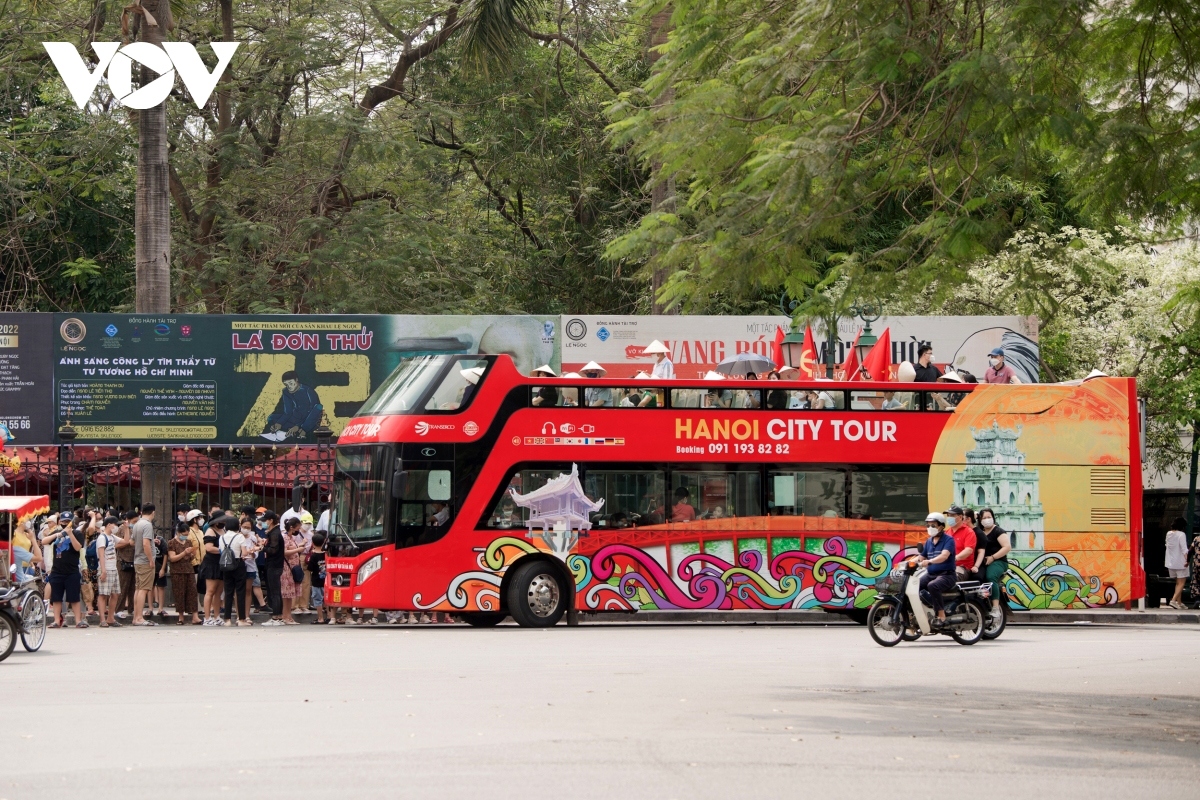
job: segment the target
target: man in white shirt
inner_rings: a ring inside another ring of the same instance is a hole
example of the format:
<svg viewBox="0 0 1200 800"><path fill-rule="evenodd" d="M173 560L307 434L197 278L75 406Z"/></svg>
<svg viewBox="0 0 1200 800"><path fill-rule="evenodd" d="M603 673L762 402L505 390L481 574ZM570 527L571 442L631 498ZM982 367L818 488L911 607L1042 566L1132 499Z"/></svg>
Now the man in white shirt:
<svg viewBox="0 0 1200 800"><path fill-rule="evenodd" d="M675 375L673 365L669 357L669 350L660 340L654 340L643 352L647 355L655 355L656 362L651 374L651 378L662 379L674 379Z"/></svg>
<svg viewBox="0 0 1200 800"><path fill-rule="evenodd" d="M223 517L219 519L220 527L225 529L218 540L219 562L222 566L222 573L224 584L224 605L222 614L223 624L234 625L233 605L236 598L240 621L236 623L241 626L251 625L247 608L245 588L247 574L243 550L246 540L240 529L238 521L230 517ZM232 550L233 562L232 569L225 569L225 552ZM210 523L210 528L219 525L217 519Z"/></svg>

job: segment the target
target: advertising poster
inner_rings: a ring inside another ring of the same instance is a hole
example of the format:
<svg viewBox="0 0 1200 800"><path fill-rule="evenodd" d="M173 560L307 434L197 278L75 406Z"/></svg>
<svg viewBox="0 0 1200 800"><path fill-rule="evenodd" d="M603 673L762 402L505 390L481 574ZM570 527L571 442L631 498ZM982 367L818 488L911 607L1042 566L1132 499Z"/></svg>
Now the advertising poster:
<svg viewBox="0 0 1200 800"><path fill-rule="evenodd" d="M77 432L78 443L275 444L315 444L314 430L324 422L336 436L365 400L404 358L421 355L475 353L510 354L524 372L556 358L555 317L330 315L298 316L59 314L54 317L53 349L55 430L69 421Z"/></svg>
<svg viewBox="0 0 1200 800"><path fill-rule="evenodd" d="M601 316L569 315L561 317L561 356L563 371L577 371L589 361L596 361L607 370L606 378L624 378L652 369L655 359L642 353L653 340L661 340L670 350L677 378L700 378L724 359L748 351L769 357L777 327L789 330L790 320L784 316ZM930 342L934 349L935 362L942 366L952 365L981 377L987 366L987 354L995 347L1004 346L1007 360L1024 383L1038 381L1038 327L1036 318L1019 316L961 316L951 317L899 316L879 318L870 325L877 336L890 329L893 365L905 360L916 362L919 345ZM845 319L839 324L836 363L843 363L863 323L856 319ZM823 326L812 326L822 358L827 344Z"/></svg>
<svg viewBox="0 0 1200 800"><path fill-rule="evenodd" d="M0 423L6 431L0 431L0 445L6 437L14 445L20 446L50 442L54 425L51 401L53 390L53 318L51 314L14 313L0 315Z"/></svg>

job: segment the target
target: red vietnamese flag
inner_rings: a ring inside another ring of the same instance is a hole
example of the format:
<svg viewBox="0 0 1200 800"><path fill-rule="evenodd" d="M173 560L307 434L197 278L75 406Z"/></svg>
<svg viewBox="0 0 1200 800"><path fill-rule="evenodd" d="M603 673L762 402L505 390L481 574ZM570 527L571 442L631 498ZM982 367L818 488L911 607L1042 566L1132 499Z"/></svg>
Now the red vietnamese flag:
<svg viewBox="0 0 1200 800"><path fill-rule="evenodd" d="M771 359L776 369L782 369L785 365L782 346L785 336L782 326L777 326L776 333L771 348Z"/></svg>
<svg viewBox="0 0 1200 800"><path fill-rule="evenodd" d="M890 328L886 328L864 360L863 365L871 380L880 381L890 381L891 349Z"/></svg>
<svg viewBox="0 0 1200 800"><path fill-rule="evenodd" d="M842 366L843 374L842 381L857 381L862 379L860 373L860 367L857 352L857 347L861 334L861 329L856 335L852 345L849 349L846 359Z"/></svg>
<svg viewBox="0 0 1200 800"><path fill-rule="evenodd" d="M805 379L813 379L818 378L819 364L811 326L806 326L802 347L799 369L800 376Z"/></svg>

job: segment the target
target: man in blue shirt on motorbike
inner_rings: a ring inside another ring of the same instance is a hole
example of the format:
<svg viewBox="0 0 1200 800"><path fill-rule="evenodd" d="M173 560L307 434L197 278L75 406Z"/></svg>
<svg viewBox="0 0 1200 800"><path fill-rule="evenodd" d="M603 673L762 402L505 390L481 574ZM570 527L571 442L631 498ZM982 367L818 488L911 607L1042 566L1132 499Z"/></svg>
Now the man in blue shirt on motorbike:
<svg viewBox="0 0 1200 800"><path fill-rule="evenodd" d="M945 532L946 518L942 513L934 512L928 515L926 519L928 537L920 550L921 556L917 563L928 570L920 579L920 590L929 592L932 606L938 618L931 623L933 628L941 628L946 618L942 593L953 589L956 585L954 538Z"/></svg>

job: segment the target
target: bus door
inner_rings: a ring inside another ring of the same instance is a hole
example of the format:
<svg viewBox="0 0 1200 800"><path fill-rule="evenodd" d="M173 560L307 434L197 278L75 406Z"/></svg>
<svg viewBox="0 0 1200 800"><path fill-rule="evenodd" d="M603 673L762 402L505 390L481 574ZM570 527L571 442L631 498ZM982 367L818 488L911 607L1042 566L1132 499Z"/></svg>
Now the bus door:
<svg viewBox="0 0 1200 800"><path fill-rule="evenodd" d="M396 548L409 547L437 541L448 531L455 512L453 492L453 444L412 443L402 445L399 467L404 474L395 503L396 535Z"/></svg>

